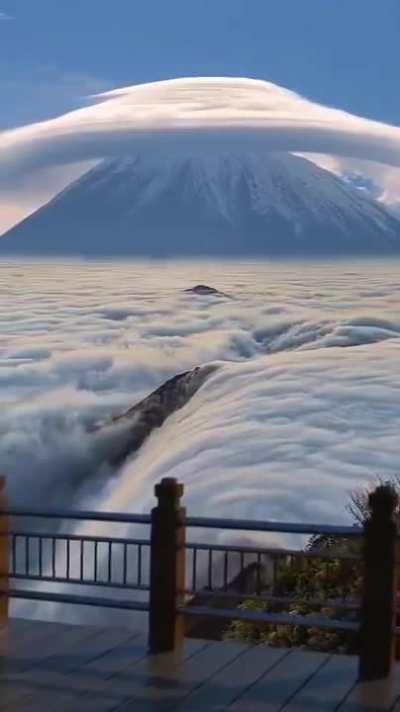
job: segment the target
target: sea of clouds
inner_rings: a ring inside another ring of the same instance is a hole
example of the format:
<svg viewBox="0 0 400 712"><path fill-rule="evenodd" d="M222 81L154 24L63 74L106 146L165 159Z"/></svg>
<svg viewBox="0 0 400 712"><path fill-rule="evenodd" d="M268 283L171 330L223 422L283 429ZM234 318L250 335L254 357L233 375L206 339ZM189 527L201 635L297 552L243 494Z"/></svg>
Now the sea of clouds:
<svg viewBox="0 0 400 712"><path fill-rule="evenodd" d="M399 398L400 372L397 365L400 336L398 264L384 262L315 264L155 263L116 263L26 264L8 262L0 264L1 327L0 366L0 471L8 475L8 489L13 501L43 504L82 503L82 497L94 497L98 507L140 511L152 502L152 484L163 475L177 476L187 484L187 497L192 513L304 519L344 520L345 492L376 474L387 476L399 470L400 446L396 445L400 415ZM107 446L92 426L126 410L176 373L212 362L218 367L185 407L173 415L117 473L103 462ZM187 288L206 281L228 296L200 296L185 292Z"/></svg>
<svg viewBox="0 0 400 712"><path fill-rule="evenodd" d="M154 503L153 486L163 476L177 477L185 486L185 505L191 514L341 523L350 521L345 506L350 492L380 476L387 479L400 471L400 367L399 264L395 262L338 262L329 264L253 263L87 263L78 261L71 264L0 262L0 472L7 475L7 492L13 503L137 512L148 511ZM92 427L133 405L173 375L210 362L217 367L187 404L170 416L120 468L106 463L107 437ZM201 282L219 288L226 296L199 296L184 291Z"/></svg>

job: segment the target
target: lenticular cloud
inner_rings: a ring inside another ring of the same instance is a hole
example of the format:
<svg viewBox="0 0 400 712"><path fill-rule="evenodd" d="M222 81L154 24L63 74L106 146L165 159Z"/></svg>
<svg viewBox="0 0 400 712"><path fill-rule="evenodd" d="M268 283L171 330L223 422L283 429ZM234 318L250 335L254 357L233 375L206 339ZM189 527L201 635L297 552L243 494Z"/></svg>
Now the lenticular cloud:
<svg viewBox="0 0 400 712"><path fill-rule="evenodd" d="M203 149L216 145L255 146L268 150L313 152L365 159L400 167L400 128L365 119L342 111L320 105L274 84L260 80L239 78L184 78L125 87L93 97L93 104L51 120L0 133L0 180L10 182L26 171L36 171L49 166L107 157L146 147L157 150L172 147L174 151L198 145Z"/></svg>

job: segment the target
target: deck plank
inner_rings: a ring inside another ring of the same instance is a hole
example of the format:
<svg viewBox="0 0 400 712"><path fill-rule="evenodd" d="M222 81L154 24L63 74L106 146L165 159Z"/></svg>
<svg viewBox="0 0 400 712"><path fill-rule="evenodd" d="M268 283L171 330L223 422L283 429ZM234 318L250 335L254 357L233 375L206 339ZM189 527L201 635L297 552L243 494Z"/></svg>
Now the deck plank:
<svg viewBox="0 0 400 712"><path fill-rule="evenodd" d="M235 702L230 708L233 712L275 712L281 709L284 705L329 658L327 655L308 651L293 650L280 660L278 664L267 670L263 676L243 694L238 696Z"/></svg>
<svg viewBox="0 0 400 712"><path fill-rule="evenodd" d="M111 680L125 693L131 691L129 701L118 708L118 712L126 712L134 706L135 712L164 712L177 709L178 703L192 691L216 672L237 658L242 656L250 649L246 645L232 641L224 643L209 643L192 655L184 660L171 653L158 656L149 656L133 669L133 675L130 680L122 676L117 676ZM185 702L185 710L189 703Z"/></svg>
<svg viewBox="0 0 400 712"><path fill-rule="evenodd" d="M89 708L94 709L91 701L101 699L101 710L113 709L128 699L128 694L123 694L119 685L106 681L110 676L109 667L101 668L100 673L94 666L101 658L96 657L92 659L94 652L96 656L106 642L108 647L112 638L116 644L121 635L121 631L109 630L100 632L99 639L90 639L85 650L85 645L82 646L82 653L74 656L69 655L64 661L47 659L45 665L39 665L20 675L9 676L5 679L8 695L13 692L13 686L19 686L20 692L18 708L37 709L52 697L62 701L63 708L69 709L71 704L77 710ZM205 641L186 641L182 655L189 655L205 646ZM145 657L146 651L145 639L139 637L140 643L134 650L137 661ZM128 676L131 671L136 660L130 647L131 654L129 661L125 655L125 665L129 670ZM87 665L83 664L89 657L92 661ZM108 650L107 655L111 654L113 650ZM114 650L121 646L116 645Z"/></svg>
<svg viewBox="0 0 400 712"><path fill-rule="evenodd" d="M235 699L269 670L288 655L287 650L257 646L252 646L229 664L218 670L216 674L209 677L206 681L184 700L182 704L174 709L193 712L211 708L215 710L220 710L233 703Z"/></svg>
<svg viewBox="0 0 400 712"><path fill-rule="evenodd" d="M40 659L37 666L47 672L51 670L65 673L76 670L102 656L117 646L125 643L130 638L130 631L126 629L110 628L98 629L94 633L88 630L86 635L82 638L78 638L68 646L67 650L63 649L61 653L51 653L50 656Z"/></svg>
<svg viewBox="0 0 400 712"><path fill-rule="evenodd" d="M333 655L326 664L321 667L287 704L283 709L284 712L333 712L344 699L356 682L358 670L358 660L353 656Z"/></svg>
<svg viewBox="0 0 400 712"><path fill-rule="evenodd" d="M4 657L1 661L0 689L2 693L2 697L6 697L19 707L27 696L32 695L36 688L40 667L47 664L58 655L63 657L75 649L81 649L85 642L101 634L102 629L94 626L62 625L46 625L42 628L34 621L28 631L19 638L12 640L7 646Z"/></svg>
<svg viewBox="0 0 400 712"><path fill-rule="evenodd" d="M102 700L109 689L102 681L104 677L111 674L115 668L110 662L104 664L103 657L107 659L120 652L121 646L140 636L127 629L106 628L78 626L69 626L71 636L64 636L52 649L46 648L46 656L37 660L18 674L3 676L4 683L2 688L9 701L19 701L18 709L24 705L34 707L37 701L44 702L50 694L69 700L69 693L79 694L88 693L95 698L102 692ZM143 637L135 647L130 646L124 650L126 667L147 653ZM102 702L101 709L110 709L125 698L112 696L108 705ZM97 665L103 670L103 674L91 667ZM123 664L120 658L117 670ZM89 704L87 698L84 704ZM19 696L15 691L19 689Z"/></svg>
<svg viewBox="0 0 400 712"><path fill-rule="evenodd" d="M71 647L78 645L82 645L84 641L93 636L98 635L99 629L92 626L71 626L61 633L57 629L51 632L51 629L45 629L43 636L40 631L32 630L14 640L10 640L7 644L7 648L4 655L4 665L2 665L3 673L7 671L14 672L22 672L43 663L47 658L59 654L61 655L67 653Z"/></svg>
<svg viewBox="0 0 400 712"><path fill-rule="evenodd" d="M148 655L146 635L125 629L83 626L11 619L0 630L0 712L38 712L44 710L59 712L175 712L217 712L228 709L235 712L340 712L400 712L400 667L390 684L386 681L356 684L357 658L259 646L253 647L233 641L213 642L186 638L181 650L159 655Z"/></svg>
<svg viewBox="0 0 400 712"><path fill-rule="evenodd" d="M100 693L93 693L90 697L84 698L79 694L72 691L61 692L47 689L38 691L38 688L32 688L31 692L26 695L23 699L19 699L16 703L12 700L13 707L10 707L10 702L5 706L0 708L8 712L15 710L15 712L111 712L115 709L117 701L114 699L106 698Z"/></svg>
<svg viewBox="0 0 400 712"><path fill-rule="evenodd" d="M147 655L147 636L142 633L134 633L123 643L116 646L103 654L85 664L82 670L88 673L93 673L102 679L106 679L119 672L123 671Z"/></svg>
<svg viewBox="0 0 400 712"><path fill-rule="evenodd" d="M55 690L59 693L73 691L82 693L86 692L97 693L108 690L102 677L86 665L95 662L116 649L116 647L129 640L129 631L120 629L107 628L103 630L98 628L96 636L90 635L88 639L75 641L66 654L48 656L18 675L8 676L8 682L14 684L18 682L29 689L33 685L41 694L48 688ZM140 654L145 656L145 648L142 643Z"/></svg>

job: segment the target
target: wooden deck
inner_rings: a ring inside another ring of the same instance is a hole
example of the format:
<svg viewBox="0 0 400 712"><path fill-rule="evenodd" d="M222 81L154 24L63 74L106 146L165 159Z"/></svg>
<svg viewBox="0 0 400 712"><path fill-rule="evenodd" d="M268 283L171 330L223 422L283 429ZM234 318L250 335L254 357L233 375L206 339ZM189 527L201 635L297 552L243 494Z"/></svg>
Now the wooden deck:
<svg viewBox="0 0 400 712"><path fill-rule="evenodd" d="M383 710L400 711L400 668L391 682L356 684L357 662L355 658L302 651L248 646L233 642L210 642L188 638L181 653L152 656L146 653L146 637L130 630L70 625L10 619L5 627L0 629L0 710L10 712L67 712L105 711L164 712L171 710L190 712L229 710L233 712L334 712L377 712Z"/></svg>

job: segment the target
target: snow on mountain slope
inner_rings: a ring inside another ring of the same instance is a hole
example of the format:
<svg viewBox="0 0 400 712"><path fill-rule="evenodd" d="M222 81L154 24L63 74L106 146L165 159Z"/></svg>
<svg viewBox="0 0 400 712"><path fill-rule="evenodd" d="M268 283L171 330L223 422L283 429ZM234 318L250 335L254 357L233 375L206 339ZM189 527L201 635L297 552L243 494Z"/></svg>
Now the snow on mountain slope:
<svg viewBox="0 0 400 712"><path fill-rule="evenodd" d="M217 152L211 143L196 151L176 150L170 153L147 150L135 156L103 161L68 187L46 205L9 231L0 243L0 253L109 255L116 254L163 256L221 254L309 255L330 254L385 253L400 250L400 220L374 199L302 157L287 153L255 152Z"/></svg>

